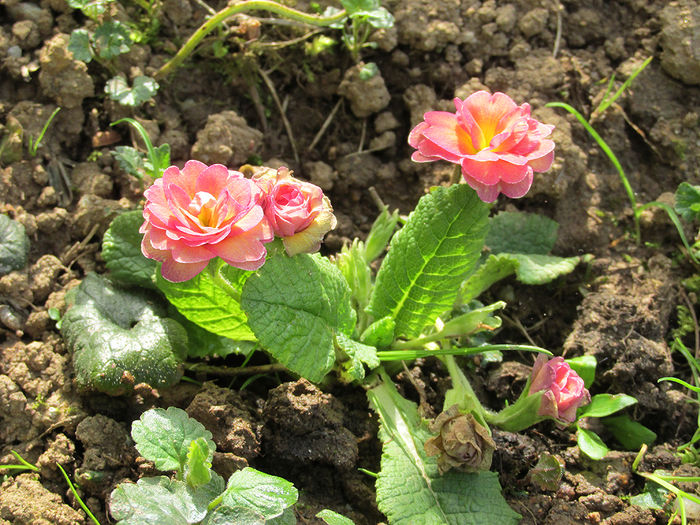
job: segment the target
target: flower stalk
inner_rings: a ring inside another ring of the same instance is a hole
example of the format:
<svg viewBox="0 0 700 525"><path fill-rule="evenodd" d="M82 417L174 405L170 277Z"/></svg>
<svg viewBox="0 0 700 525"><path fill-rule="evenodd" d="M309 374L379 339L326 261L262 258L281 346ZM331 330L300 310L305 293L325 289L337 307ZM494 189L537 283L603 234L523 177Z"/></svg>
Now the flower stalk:
<svg viewBox="0 0 700 525"><path fill-rule="evenodd" d="M217 26L227 19L242 12L262 10L277 14L291 20L322 27L329 26L342 20L348 15L344 10L332 16L326 17L311 15L269 0L248 0L230 5L218 12L200 26L180 49L175 56L159 69L155 75L155 79L162 79L174 71L194 50L201 40Z"/></svg>

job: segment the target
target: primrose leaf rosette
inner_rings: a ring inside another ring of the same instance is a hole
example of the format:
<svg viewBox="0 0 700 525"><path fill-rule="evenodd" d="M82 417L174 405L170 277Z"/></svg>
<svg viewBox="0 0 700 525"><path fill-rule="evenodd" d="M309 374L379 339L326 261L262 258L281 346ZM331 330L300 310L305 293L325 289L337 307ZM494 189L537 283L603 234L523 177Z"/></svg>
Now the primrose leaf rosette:
<svg viewBox="0 0 700 525"><path fill-rule="evenodd" d="M131 390L135 384L145 383L155 388L168 387L178 382L182 374L180 365L187 352L187 337L184 328L174 320L164 317L164 310L145 294L119 290L97 274L88 274L79 287L70 292L67 301L70 307L63 318L61 330L68 347L73 353L73 363L79 388L90 390L97 390L112 395L121 395Z"/></svg>

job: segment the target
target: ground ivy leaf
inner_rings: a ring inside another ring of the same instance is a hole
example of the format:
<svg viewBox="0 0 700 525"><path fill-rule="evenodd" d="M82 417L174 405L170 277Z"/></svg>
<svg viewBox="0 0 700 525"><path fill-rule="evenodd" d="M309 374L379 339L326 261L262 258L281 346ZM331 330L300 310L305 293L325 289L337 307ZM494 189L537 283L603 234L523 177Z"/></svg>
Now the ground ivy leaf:
<svg viewBox="0 0 700 525"><path fill-rule="evenodd" d="M234 269L229 270L222 260L212 260L205 270L190 280L180 283L173 283L166 280L157 271L156 280L157 287L178 310L186 318L212 333L240 341L256 341L255 336L248 326L246 316L236 295L240 296L239 282L252 273ZM237 283L231 276L240 274ZM220 278L215 278L217 271Z"/></svg>
<svg viewBox="0 0 700 525"><path fill-rule="evenodd" d="M138 231L144 221L141 209L120 214L114 219L105 233L102 246L102 255L112 278L120 282L151 288L155 288L155 276L157 265L156 261L146 258L141 251L141 242L143 235Z"/></svg>
<svg viewBox="0 0 700 525"><path fill-rule="evenodd" d="M4 275L12 271L21 269L26 265L29 251L29 239L25 232L24 226L20 223L11 219L6 215L0 213L0 276Z"/></svg>
<svg viewBox="0 0 700 525"><path fill-rule="evenodd" d="M132 43L128 28L123 24L117 21L110 20L102 24L95 30L94 37L95 47L100 58L109 60L121 54L128 52Z"/></svg>
<svg viewBox="0 0 700 525"><path fill-rule="evenodd" d="M70 307L62 319L61 331L68 347L72 351L77 384L84 389L94 389L113 395L119 395L131 390L134 384L146 383L155 388L169 387L181 378L180 364L187 354L187 337L184 328L174 320L164 317L165 309L157 305L153 298L139 291L124 291L113 286L105 279L95 274L88 274L78 288L73 290L66 299Z"/></svg>
<svg viewBox="0 0 700 525"><path fill-rule="evenodd" d="M133 422L131 434L138 452L147 459L154 462L156 468L162 471L177 471L182 473L188 458L189 447L192 442L200 438L204 439L208 449L205 461L211 462L216 447L212 439L212 434L198 421L189 417L184 410L174 407L170 407L166 410L161 408L151 409L143 413L138 421Z"/></svg>
<svg viewBox="0 0 700 525"><path fill-rule="evenodd" d="M312 381L318 382L330 371L335 361L334 336L338 333L350 334L354 328L356 316L350 302L350 290L340 270L327 260L319 255L300 254L291 258L281 255L270 258L256 274L248 279L243 289L241 303L248 316L250 326L264 348L275 358L291 370Z"/></svg>
<svg viewBox="0 0 700 525"><path fill-rule="evenodd" d="M389 315L396 321L396 336L416 337L443 312L450 309L455 299L460 285L476 264L483 245L488 225L488 206L480 200L474 191L464 183L447 188L441 187L422 197L403 228L396 233L391 241L389 251L378 273L368 311L376 320Z"/></svg>
<svg viewBox="0 0 700 525"><path fill-rule="evenodd" d="M206 498L198 497L197 491L189 487L184 482L170 479L164 476L141 478L136 484L130 483L122 483L110 494L110 514L118 520L117 525L149 525L154 524L185 525L200 523L206 516L209 502Z"/></svg>
<svg viewBox="0 0 700 525"><path fill-rule="evenodd" d="M134 79L133 87L129 87L127 80L121 76L116 76L106 82L105 91L112 100L118 101L121 105L134 107L139 105L153 97L157 92L159 85L153 78L145 76L139 76ZM169 159L169 145L166 152ZM159 155L164 154L160 150Z"/></svg>
<svg viewBox="0 0 700 525"><path fill-rule="evenodd" d="M75 29L71 34L68 45L68 49L72 54L75 59L83 62L88 63L94 58L93 51L90 42L90 35L86 29Z"/></svg>
<svg viewBox="0 0 700 525"><path fill-rule="evenodd" d="M486 244L492 253L548 254L556 243L558 226L557 222L543 215L519 212L501 212L490 219L490 228L486 238Z"/></svg>
<svg viewBox="0 0 700 525"><path fill-rule="evenodd" d="M279 477L263 473L252 468L247 467L232 474L228 481L226 489L223 495L222 504L229 507L243 507L248 508L262 515L264 519L269 520L283 515L285 509L295 504L298 498L298 492L291 482Z"/></svg>
<svg viewBox="0 0 700 525"><path fill-rule="evenodd" d="M509 507L502 495L497 473L491 472L468 473L452 470L440 476L436 457L427 457L424 450L424 442L431 436L425 426L421 425L415 404L402 398L396 392L394 400L396 409L387 416L393 418L389 424L394 426L394 433L387 431L383 414L379 432L379 440L384 443L381 460L381 470L376 482L377 501L380 511L386 514L391 525L410 525L418 523L456 525L517 525L521 517ZM373 399L373 405L389 406L386 397L375 389L373 393L380 397L378 402Z"/></svg>

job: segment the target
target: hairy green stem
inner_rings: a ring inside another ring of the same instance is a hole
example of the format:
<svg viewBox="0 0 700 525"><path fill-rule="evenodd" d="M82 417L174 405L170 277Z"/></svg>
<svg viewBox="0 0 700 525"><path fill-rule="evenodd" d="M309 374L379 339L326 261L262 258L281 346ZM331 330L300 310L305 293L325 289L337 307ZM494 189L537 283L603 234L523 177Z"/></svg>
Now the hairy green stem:
<svg viewBox="0 0 700 525"><path fill-rule="evenodd" d="M248 0L228 6L218 12L198 28L195 32L174 56L156 73L155 78L160 79L168 75L187 58L202 39L217 26L228 18L242 12L260 10L268 11L282 16L288 19L316 26L328 26L344 19L348 15L344 10L332 16L324 17L312 15L290 8L269 0Z"/></svg>

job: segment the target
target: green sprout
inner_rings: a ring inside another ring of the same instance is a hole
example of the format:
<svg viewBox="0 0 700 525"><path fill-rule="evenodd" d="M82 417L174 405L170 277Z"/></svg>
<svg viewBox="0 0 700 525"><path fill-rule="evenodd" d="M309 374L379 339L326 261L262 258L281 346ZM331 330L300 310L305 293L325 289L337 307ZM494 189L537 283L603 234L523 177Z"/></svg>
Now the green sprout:
<svg viewBox="0 0 700 525"><path fill-rule="evenodd" d="M44 125L35 141L30 135L28 150L31 156L35 157L45 134L54 118L61 109L61 107L57 107L52 113Z"/></svg>
<svg viewBox="0 0 700 525"><path fill-rule="evenodd" d="M130 118L123 118L110 124L112 126L124 123L130 124L138 133L146 145L147 151L147 160L144 162L142 153L130 146L123 146L115 148L115 156L124 170L140 179L143 178L144 172L153 179L161 178L163 171L170 165L170 148L168 144L163 144L157 147L154 147L144 127L137 120Z"/></svg>

